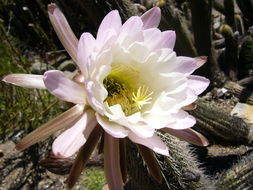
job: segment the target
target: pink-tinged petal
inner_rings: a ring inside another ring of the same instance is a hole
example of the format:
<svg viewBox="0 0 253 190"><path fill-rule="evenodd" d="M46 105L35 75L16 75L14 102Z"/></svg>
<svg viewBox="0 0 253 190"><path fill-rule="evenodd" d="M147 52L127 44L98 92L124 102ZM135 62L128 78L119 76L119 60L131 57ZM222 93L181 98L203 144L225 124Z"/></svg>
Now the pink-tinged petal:
<svg viewBox="0 0 253 190"><path fill-rule="evenodd" d="M72 166L70 171L69 176L67 180L67 187L68 189L72 189L80 176L86 164L95 148L103 132L102 128L101 127L97 125L93 131L91 133L87 141L81 148L78 153Z"/></svg>
<svg viewBox="0 0 253 190"><path fill-rule="evenodd" d="M110 190L108 184L105 184L102 189L103 190Z"/></svg>
<svg viewBox="0 0 253 190"><path fill-rule="evenodd" d="M86 110L86 111L80 119L80 120L76 122L73 126L65 131L59 136L56 139L53 143L52 148L54 154L60 157L69 157L73 155L76 151L78 151L81 146L85 143L89 136L91 132L97 124L97 122L95 116L94 111L90 110Z"/></svg>
<svg viewBox="0 0 253 190"><path fill-rule="evenodd" d="M79 68L85 77L87 77L88 73L87 69L87 65L89 62L89 58L95 46L95 44L96 42L94 37L89 33L83 33L80 38L78 45L77 58L77 63Z"/></svg>
<svg viewBox="0 0 253 190"><path fill-rule="evenodd" d="M172 135L190 143L199 146L207 146L209 145L209 141L201 134L196 131L189 129L177 130L169 128L163 128L162 130Z"/></svg>
<svg viewBox="0 0 253 190"><path fill-rule="evenodd" d="M154 154L152 150L142 145L137 145L139 152L140 153L148 168L148 170L152 177L160 184L161 184L163 179L162 176L161 169Z"/></svg>
<svg viewBox="0 0 253 190"><path fill-rule="evenodd" d="M66 77L63 73L63 72L55 70L51 70L44 73L44 80L43 78L46 87L49 91L51 93L61 99L65 101L72 102L78 104L85 104L85 100L86 98L85 93L85 89L83 85L83 87L79 84L74 82Z"/></svg>
<svg viewBox="0 0 253 190"><path fill-rule="evenodd" d="M197 63L197 68L201 67L204 63L206 63L208 57L206 56L199 56L201 57L196 57L194 58Z"/></svg>
<svg viewBox="0 0 253 190"><path fill-rule="evenodd" d="M188 82L188 87L194 91L197 95L201 94L208 86L210 82L209 79L208 79L204 77L193 75L191 75L187 77L188 79L187 84Z"/></svg>
<svg viewBox="0 0 253 190"><path fill-rule="evenodd" d="M131 34L131 32L135 33L141 31L143 27L143 23L141 19L139 19L141 18L137 16L133 16L131 17L122 25L121 30L121 34L124 33Z"/></svg>
<svg viewBox="0 0 253 190"><path fill-rule="evenodd" d="M119 139L113 137L106 133L104 133L104 169L107 182L110 190L123 190L123 183L121 171L120 166L120 160L119 143Z"/></svg>
<svg viewBox="0 0 253 190"><path fill-rule="evenodd" d="M167 30L169 31L166 31L162 32L162 39L161 43L159 47L162 48L168 48L173 49L175 45L176 39L176 35L175 31Z"/></svg>
<svg viewBox="0 0 253 190"><path fill-rule="evenodd" d="M110 29L114 30L117 34L118 33L122 25L121 19L118 11L116 10L109 12L104 18L99 27L97 34L97 38L98 42L99 42L105 38L106 38L106 31Z"/></svg>
<svg viewBox="0 0 253 190"><path fill-rule="evenodd" d="M159 50L163 48L166 48L173 49L175 44L176 39L176 35L175 32L170 30L162 32L159 29L155 28L149 28L151 29L144 30L144 36L145 42L151 51L152 50Z"/></svg>
<svg viewBox="0 0 253 190"><path fill-rule="evenodd" d="M144 39L144 40L148 46L152 46L152 50L153 48L152 44L154 43L154 39L156 41L158 40L159 42L161 38L161 34L162 32L157 28L151 28L147 29L143 31ZM157 44L156 42L155 44Z"/></svg>
<svg viewBox="0 0 253 190"><path fill-rule="evenodd" d="M196 119L192 116L190 115L186 112L182 110L181 109L178 113L173 116L176 120L176 122L171 124L167 125L167 128L170 128L178 130L185 129L189 128L196 124Z"/></svg>
<svg viewBox="0 0 253 190"><path fill-rule="evenodd" d="M144 25L143 26L144 29L153 28L159 27L157 26L159 25L161 18L161 11L159 7L155 7L153 8L152 8L143 14L141 17L142 20Z"/></svg>
<svg viewBox="0 0 253 190"><path fill-rule="evenodd" d="M124 127L114 122L109 121L106 117L99 115L101 114L96 113L96 117L98 122L103 128L107 133L116 138L123 138L127 136L129 131Z"/></svg>
<svg viewBox="0 0 253 190"><path fill-rule="evenodd" d="M75 35L71 29L65 17L58 7L53 3L52 3L48 5L48 12L50 20L57 35L64 47L75 62L77 62L77 51L78 41Z"/></svg>
<svg viewBox="0 0 253 190"><path fill-rule="evenodd" d="M46 88L43 81L43 75L39 75L25 74L11 74L6 76L1 80L7 83L10 83L18 86L30 88L45 89L47 89Z"/></svg>
<svg viewBox="0 0 253 190"><path fill-rule="evenodd" d="M127 180L128 180L128 170L127 166L128 164L126 156L126 146L125 139L119 139L120 159L120 163L122 178L124 184L126 184Z"/></svg>
<svg viewBox="0 0 253 190"><path fill-rule="evenodd" d="M17 144L16 149L19 150L23 150L36 143L46 138L59 130L72 126L76 121L80 119L80 117L83 113L84 107L80 105L76 105L67 111L61 114L55 118L51 120L45 124L41 126L29 134L25 137Z"/></svg>
<svg viewBox="0 0 253 190"><path fill-rule="evenodd" d="M189 75L194 72L197 68L198 64L197 66L197 61L193 58L181 56L180 56L176 58L175 68L173 70L174 72L178 72Z"/></svg>
<svg viewBox="0 0 253 190"><path fill-rule="evenodd" d="M197 108L197 104L195 103L193 103L182 107L182 109L186 111L193 110Z"/></svg>
<svg viewBox="0 0 253 190"><path fill-rule="evenodd" d="M99 40L97 40L97 48L101 51L106 50L111 48L112 44L114 44L115 43L118 36L118 34L115 30L111 29L108 29L108 30L104 32L104 38L103 38Z"/></svg>
<svg viewBox="0 0 253 190"><path fill-rule="evenodd" d="M134 142L135 143L143 145L160 154L167 156L169 156L169 152L167 147L163 141L155 134L151 137L147 138L141 138L133 133L134 132L129 132L128 136L130 140Z"/></svg>
<svg viewBox="0 0 253 190"><path fill-rule="evenodd" d="M125 22L121 28L120 33L117 40L121 46L127 49L131 44L135 42L139 42L143 41L143 24L141 18L137 16L132 16Z"/></svg>

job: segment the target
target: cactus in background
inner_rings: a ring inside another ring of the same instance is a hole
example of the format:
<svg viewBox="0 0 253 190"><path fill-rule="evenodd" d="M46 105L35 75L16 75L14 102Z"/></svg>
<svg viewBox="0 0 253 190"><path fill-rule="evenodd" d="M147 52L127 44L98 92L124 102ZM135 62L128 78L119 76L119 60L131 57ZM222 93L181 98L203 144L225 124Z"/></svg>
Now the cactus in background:
<svg viewBox="0 0 253 190"><path fill-rule="evenodd" d="M222 83L223 79L216 60L216 54L213 47L212 42L212 27L211 14L213 3L212 1L206 0L191 0L190 3L192 18L192 25L194 37L194 40L198 54L198 56L208 56L208 59L206 64L199 69L196 73L201 75L206 76L210 79L212 83Z"/></svg>
<svg viewBox="0 0 253 190"><path fill-rule="evenodd" d="M188 143L182 141L175 137L168 134L160 134L160 136L165 143L166 143L169 148L171 156L163 159L162 165L164 169L164 174L167 181L170 185L171 189L179 190L183 189L192 190L211 190L214 188L209 178L205 175L203 170L201 169L200 164L197 160Z"/></svg>
<svg viewBox="0 0 253 190"><path fill-rule="evenodd" d="M216 177L215 184L217 190L246 190L252 189L253 185L253 152L250 153L250 154L243 156L243 158L239 160L236 164L226 171L223 172Z"/></svg>
<svg viewBox="0 0 253 190"><path fill-rule="evenodd" d="M149 175L145 165L138 154L136 147L132 143L128 143L128 153L127 151L128 159L129 173L131 178L129 182L131 187L136 190L142 190L140 189L151 190L159 190L163 189L174 190L208 190L214 189L210 180L203 172L191 149L187 143L178 139L175 137L168 134L163 134L159 133L159 135L168 146L171 154L169 157L164 157L156 156L162 170L163 181L162 184L159 184L152 179Z"/></svg>
<svg viewBox="0 0 253 190"><path fill-rule="evenodd" d="M226 145L252 145L253 138L250 134L250 125L243 120L243 119L231 116L227 113L214 105L215 104L206 103L202 101L198 101L197 105L198 105L197 109L189 112L196 118L197 122L194 128L198 131L205 135L211 143L215 144Z"/></svg>
<svg viewBox="0 0 253 190"><path fill-rule="evenodd" d="M246 31L250 25L251 27L253 23L253 4L252 0L236 0L237 3L239 7L242 12L244 20L245 26Z"/></svg>
<svg viewBox="0 0 253 190"><path fill-rule="evenodd" d="M236 27L235 29L235 18L234 5L235 7L234 2L234 0L224 0L224 4L225 14L226 23L235 31Z"/></svg>
<svg viewBox="0 0 253 190"><path fill-rule="evenodd" d="M194 46L191 34L184 21L182 17L180 16L178 11L174 8L172 4L169 0L165 0L157 4L159 5L162 11L162 17L160 27L161 25L162 30L168 29L175 30L177 37L176 45L175 47L175 51L180 55L190 56L194 57L197 56L196 50Z"/></svg>
<svg viewBox="0 0 253 190"><path fill-rule="evenodd" d="M243 41L240 52L239 59L238 75L239 79L241 79L246 76L249 76L253 71L253 39L251 37L247 37L244 39L244 43Z"/></svg>
<svg viewBox="0 0 253 190"><path fill-rule="evenodd" d="M238 99L239 97L240 102L247 103L253 105L253 95L252 90L245 87L243 87L238 84L234 82L229 82L231 81L225 83L224 88L228 90L229 93L237 97Z"/></svg>
<svg viewBox="0 0 253 190"><path fill-rule="evenodd" d="M244 25L243 18L242 20L241 14L237 13L235 15L235 26L236 30L240 33L238 34L244 35L245 33Z"/></svg>
<svg viewBox="0 0 253 190"><path fill-rule="evenodd" d="M225 55L224 60L222 65L221 65L224 72L229 76L230 80L235 81L237 80L237 74L238 56L238 38L234 34L232 28L228 25L222 25L220 29L221 34L222 34L225 39Z"/></svg>

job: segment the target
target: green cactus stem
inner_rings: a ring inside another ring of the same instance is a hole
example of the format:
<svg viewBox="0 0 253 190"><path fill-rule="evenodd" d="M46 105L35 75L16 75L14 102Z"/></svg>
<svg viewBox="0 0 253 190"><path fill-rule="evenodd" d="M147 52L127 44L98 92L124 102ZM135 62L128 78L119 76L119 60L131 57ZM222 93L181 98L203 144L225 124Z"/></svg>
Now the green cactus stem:
<svg viewBox="0 0 253 190"><path fill-rule="evenodd" d="M168 134L163 134L159 133L159 135L169 148L170 152L170 156L166 157L156 155L157 160L159 164L162 169L162 175L163 179L162 184L159 184L148 175L148 172L143 161L141 159L137 152L136 147L132 143L128 142L128 158L129 170L131 187L137 190L159 190L163 189L170 190L208 190L214 189L210 182L210 179L204 174L191 149L186 142L182 141L175 137Z"/></svg>
<svg viewBox="0 0 253 190"><path fill-rule="evenodd" d="M238 30L240 34L243 35L245 34L244 24L243 20L241 16L241 14L237 13L235 13L235 25L237 32Z"/></svg>
<svg viewBox="0 0 253 190"><path fill-rule="evenodd" d="M217 176L217 180L215 181L215 185L217 190L241 190L252 189L253 185L253 152L252 152L247 155L243 156L243 158L239 160L236 164L226 171L223 172Z"/></svg>
<svg viewBox="0 0 253 190"><path fill-rule="evenodd" d="M234 34L232 28L228 25L222 25L220 29L222 35L224 36L225 40L225 55L223 67L225 74L227 74L232 81L236 81L237 79L238 52L238 39Z"/></svg>
<svg viewBox="0 0 253 190"><path fill-rule="evenodd" d="M244 145L252 145L252 137L250 134L250 125L240 118L232 116L214 105L203 101L198 101L198 107L194 110L189 113L196 118L197 124L193 128L198 131L207 137L210 143L216 144L233 146Z"/></svg>
<svg viewBox="0 0 253 190"><path fill-rule="evenodd" d="M235 32L235 14L234 9L235 5L234 4L234 0L224 0L225 16L226 22Z"/></svg>
<svg viewBox="0 0 253 190"><path fill-rule="evenodd" d="M253 39L251 37L247 36L248 37L245 37L241 46L241 48L239 56L239 62L238 73L238 77L241 79L245 77L245 76L249 76L253 70L253 53L252 55L253 49Z"/></svg>
<svg viewBox="0 0 253 190"><path fill-rule="evenodd" d="M215 9L216 10L223 14L225 14L225 9L222 3L218 0L214 0L213 3L213 5Z"/></svg>
<svg viewBox="0 0 253 190"><path fill-rule="evenodd" d="M175 49L177 53L177 54L182 55L194 57L197 55L196 50L194 46L191 34L185 23L186 23L180 15L178 10L175 9L172 4L169 0L165 0L161 3L158 3L162 11L162 15L161 22L160 26L162 30L169 30L167 29L175 30L177 35L177 39Z"/></svg>
<svg viewBox="0 0 253 190"><path fill-rule="evenodd" d="M208 59L206 64L199 69L198 68L197 74L203 75L206 76L212 80L210 81L214 81L214 79L220 71L219 70L214 49L212 43L212 27L211 12L213 4L212 3L214 2L207 0L190 0L190 5L192 17L192 25L194 36L194 40L196 47L198 55L199 56L208 56Z"/></svg>
<svg viewBox="0 0 253 190"><path fill-rule="evenodd" d="M244 20L244 22L246 25L245 29L247 30L249 26L252 26L253 22L253 4L252 0L236 0L237 3L239 7L242 12Z"/></svg>
<svg viewBox="0 0 253 190"><path fill-rule="evenodd" d="M228 94L229 93L237 97L238 99L239 97L240 102L245 103L247 103L253 105L253 95L252 90L249 89L245 87L243 87L238 84L234 82L229 82L231 81L225 83L224 88L228 90Z"/></svg>

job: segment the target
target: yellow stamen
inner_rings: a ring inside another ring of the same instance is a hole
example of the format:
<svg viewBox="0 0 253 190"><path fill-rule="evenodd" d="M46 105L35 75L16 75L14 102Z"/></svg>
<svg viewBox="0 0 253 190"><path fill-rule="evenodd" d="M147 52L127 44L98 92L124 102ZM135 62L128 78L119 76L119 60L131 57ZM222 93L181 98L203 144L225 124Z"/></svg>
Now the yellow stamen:
<svg viewBox="0 0 253 190"><path fill-rule="evenodd" d="M134 91L132 94L132 100L135 102L139 109L143 108L141 107L143 106L147 104L148 104L152 103L149 101L153 98L150 96L154 93L152 92L148 93L149 88L144 86L140 86L142 87L139 87L136 94L135 93Z"/></svg>
<svg viewBox="0 0 253 190"><path fill-rule="evenodd" d="M126 116L133 114L140 111L144 105L150 104L151 102L153 92L150 92L148 87L144 85L141 86L139 82L139 71L129 66L125 65L115 64L110 74L104 79L103 83L108 92L108 95L105 101L107 102L109 106L114 106L112 105L120 104L122 109L124 112Z"/></svg>

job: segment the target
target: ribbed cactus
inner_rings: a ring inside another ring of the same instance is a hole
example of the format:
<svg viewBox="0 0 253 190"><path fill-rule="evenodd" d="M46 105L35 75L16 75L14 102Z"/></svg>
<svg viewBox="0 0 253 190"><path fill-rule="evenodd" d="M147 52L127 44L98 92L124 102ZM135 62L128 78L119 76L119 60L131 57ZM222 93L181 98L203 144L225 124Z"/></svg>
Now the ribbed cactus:
<svg viewBox="0 0 253 190"><path fill-rule="evenodd" d="M239 65L238 70L239 78L242 78L246 76L249 76L250 72L252 72L253 68L253 53L252 55L253 49L253 39L250 37L246 37L243 42L241 47L239 59Z"/></svg>
<svg viewBox="0 0 253 190"><path fill-rule="evenodd" d="M237 97L238 99L239 97L240 102L247 103L252 105L253 103L253 95L252 90L248 89L245 87L243 87L238 84L234 82L227 82L224 86L224 88L228 90L228 94L229 93Z"/></svg>
<svg viewBox="0 0 253 190"><path fill-rule="evenodd" d="M215 185L217 190L249 190L253 188L253 152L251 152L251 153L245 156L237 162L234 166L226 171L225 171L218 175L215 181Z"/></svg>
<svg viewBox="0 0 253 190"><path fill-rule="evenodd" d="M226 145L252 145L253 138L249 135L250 131L250 125L246 123L243 119L236 117L230 115L214 105L215 104L205 103L202 101L198 101L198 107L194 110L189 112L196 118L197 122L194 128L198 131L205 135L211 143L215 144Z"/></svg>
<svg viewBox="0 0 253 190"><path fill-rule="evenodd" d="M236 0L237 3L239 7L242 12L244 19L245 22L247 26L251 26L253 23L253 4L252 0Z"/></svg>
<svg viewBox="0 0 253 190"><path fill-rule="evenodd" d="M127 155L129 167L129 171L131 187L137 190L166 190L205 190L211 190L213 186L207 176L203 172L200 168L199 164L196 159L187 143L180 140L172 136L167 134L163 134L159 133L159 135L169 148L170 152L170 156L164 157L156 156L162 169L163 183L159 184L152 179L148 174L145 164L141 159L140 155L138 155L137 150L132 143L128 143L128 151Z"/></svg>
<svg viewBox="0 0 253 190"><path fill-rule="evenodd" d="M238 40L236 36L233 32L232 27L228 25L222 25L220 29L221 34L224 36L225 40L225 54L223 64L220 66L223 66L223 70L232 81L236 81L237 79L237 74L238 56ZM232 19L233 18L228 19L231 20L230 22L232 22Z"/></svg>
<svg viewBox="0 0 253 190"><path fill-rule="evenodd" d="M173 7L172 3L168 0L163 0L165 1L158 2L158 7L159 5L162 11L162 17L160 27L164 30L169 30L167 29L175 30L177 35L177 39L175 48L176 52L180 55L190 56L194 57L197 55L196 50L194 46L192 37L190 32L187 27L187 26L177 10Z"/></svg>
<svg viewBox="0 0 253 190"><path fill-rule="evenodd" d="M234 2L234 0L224 0L225 15L226 23L231 26L234 31L235 29L235 18L234 5L235 7Z"/></svg>

